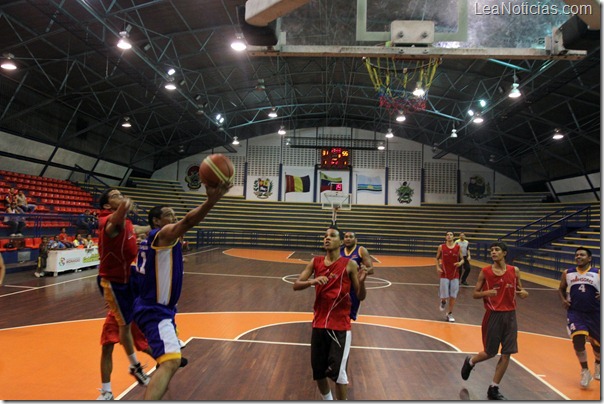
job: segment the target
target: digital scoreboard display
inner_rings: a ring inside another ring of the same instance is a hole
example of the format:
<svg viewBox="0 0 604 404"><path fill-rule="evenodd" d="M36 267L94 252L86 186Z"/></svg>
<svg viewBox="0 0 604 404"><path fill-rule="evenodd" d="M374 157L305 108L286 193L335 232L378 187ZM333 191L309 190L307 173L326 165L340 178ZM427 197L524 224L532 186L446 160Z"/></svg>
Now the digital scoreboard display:
<svg viewBox="0 0 604 404"><path fill-rule="evenodd" d="M330 148L321 149L321 169L347 169L350 165L350 150L345 148L337 147Z"/></svg>

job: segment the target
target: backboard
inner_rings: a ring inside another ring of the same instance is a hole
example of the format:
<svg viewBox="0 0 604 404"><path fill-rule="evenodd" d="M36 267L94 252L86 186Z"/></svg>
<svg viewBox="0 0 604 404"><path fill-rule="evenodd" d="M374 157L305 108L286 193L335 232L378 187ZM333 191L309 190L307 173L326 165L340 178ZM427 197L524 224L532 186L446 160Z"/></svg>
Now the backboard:
<svg viewBox="0 0 604 404"><path fill-rule="evenodd" d="M351 194L339 191L325 191L321 193L321 197L322 209L327 210L351 210Z"/></svg>

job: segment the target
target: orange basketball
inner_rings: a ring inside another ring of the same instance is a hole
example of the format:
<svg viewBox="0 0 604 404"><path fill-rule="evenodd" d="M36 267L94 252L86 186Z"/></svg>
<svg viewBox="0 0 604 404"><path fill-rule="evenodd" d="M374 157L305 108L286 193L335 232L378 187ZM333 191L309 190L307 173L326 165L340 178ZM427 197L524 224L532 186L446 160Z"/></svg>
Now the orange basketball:
<svg viewBox="0 0 604 404"><path fill-rule="evenodd" d="M199 166L199 176L202 183L211 186L216 186L224 182L230 182L234 175L234 167L229 158L222 154L212 154L205 158Z"/></svg>

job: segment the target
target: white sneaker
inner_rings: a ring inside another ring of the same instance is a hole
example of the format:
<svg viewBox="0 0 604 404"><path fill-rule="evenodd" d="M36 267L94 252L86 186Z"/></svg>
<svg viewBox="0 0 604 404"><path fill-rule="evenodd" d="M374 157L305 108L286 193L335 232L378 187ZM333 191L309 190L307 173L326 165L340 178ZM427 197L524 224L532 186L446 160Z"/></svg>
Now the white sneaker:
<svg viewBox="0 0 604 404"><path fill-rule="evenodd" d="M439 309L440 311L444 311L446 306L446 299L445 301L441 300L439 304Z"/></svg>
<svg viewBox="0 0 604 404"><path fill-rule="evenodd" d="M595 363L594 370L593 378L597 380L600 380L600 367L601 367L600 363Z"/></svg>
<svg viewBox="0 0 604 404"><path fill-rule="evenodd" d="M592 376L589 370L590 369L582 369L581 372L581 379L580 383L583 388L587 388L592 380L593 380Z"/></svg>
<svg viewBox="0 0 604 404"><path fill-rule="evenodd" d="M114 400L114 397L111 391L105 391L101 389L98 390L102 393L97 397L96 401L97 400Z"/></svg>
<svg viewBox="0 0 604 404"><path fill-rule="evenodd" d="M448 313L446 316L447 321L450 322L455 322L455 320L452 314L453 313Z"/></svg>

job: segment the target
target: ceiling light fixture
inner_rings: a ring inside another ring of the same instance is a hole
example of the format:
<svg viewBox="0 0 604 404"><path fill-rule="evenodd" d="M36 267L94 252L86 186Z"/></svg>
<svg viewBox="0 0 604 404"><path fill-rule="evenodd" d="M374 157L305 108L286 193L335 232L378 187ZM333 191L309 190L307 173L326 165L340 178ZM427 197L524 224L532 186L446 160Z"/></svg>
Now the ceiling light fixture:
<svg viewBox="0 0 604 404"><path fill-rule="evenodd" d="M130 128L132 125L129 120L130 118L128 117L124 117L124 121L122 122L121 126L125 128Z"/></svg>
<svg viewBox="0 0 604 404"><path fill-rule="evenodd" d="M400 110L396 118L397 123L398 122L402 122L406 120L406 118L403 112L401 111Z"/></svg>
<svg viewBox="0 0 604 404"><path fill-rule="evenodd" d="M173 68L169 68L167 72L168 75L171 76L175 74L176 70Z"/></svg>
<svg viewBox="0 0 604 404"><path fill-rule="evenodd" d="M3 55L5 59L1 61L0 67L6 70L16 70L17 68L16 64L13 61L14 55L10 53L6 53Z"/></svg>
<svg viewBox="0 0 604 404"><path fill-rule="evenodd" d="M274 118L278 117L278 115L275 108L272 108L270 112L269 111L268 115L270 118Z"/></svg>
<svg viewBox="0 0 604 404"><path fill-rule="evenodd" d="M237 136L234 136L233 139L232 144L235 145L239 145L240 143Z"/></svg>
<svg viewBox="0 0 604 404"><path fill-rule="evenodd" d="M388 128L387 133L385 135L386 138L393 138L394 136L393 131L392 133L392 128Z"/></svg>
<svg viewBox="0 0 604 404"><path fill-rule="evenodd" d="M279 130L278 129L278 134L281 135L285 135L287 133L284 126L282 124Z"/></svg>
<svg viewBox="0 0 604 404"><path fill-rule="evenodd" d="M512 88L509 94L508 95L509 98L517 98L521 96L521 93L518 87L519 87L519 85L517 81L518 80L516 74L514 74L514 83L512 84Z"/></svg>
<svg viewBox="0 0 604 404"><path fill-rule="evenodd" d="M425 92L423 88L422 89L422 85L421 81L418 81L416 87L413 92L412 94L417 97L423 97L425 94Z"/></svg>
<svg viewBox="0 0 604 404"><path fill-rule="evenodd" d="M385 150L385 146L384 146L383 142L380 142L378 145L377 149L380 151L381 151Z"/></svg>
<svg viewBox="0 0 604 404"><path fill-rule="evenodd" d="M473 118L473 123L479 124L483 122L484 120L481 114L476 112Z"/></svg>
<svg viewBox="0 0 604 404"><path fill-rule="evenodd" d="M224 121L225 119L219 112L216 116L216 121L218 124L222 124Z"/></svg>
<svg viewBox="0 0 604 404"><path fill-rule="evenodd" d="M230 45L232 49L238 52L240 52L244 51L247 47L246 43L244 42L242 34L238 33L236 34L236 38Z"/></svg>
<svg viewBox="0 0 604 404"><path fill-rule="evenodd" d="M450 135L451 138L457 138L458 135L457 134L456 128L453 128Z"/></svg>
<svg viewBox="0 0 604 404"><path fill-rule="evenodd" d="M171 77L170 77L164 86L165 89L172 91L176 89L177 88L175 82L174 84L174 79Z"/></svg>
<svg viewBox="0 0 604 404"><path fill-rule="evenodd" d="M487 104L486 100L482 99L478 101L480 102L479 103L480 107L484 108Z"/></svg>
<svg viewBox="0 0 604 404"><path fill-rule="evenodd" d="M127 50L132 48L132 45L129 40L129 35L127 31L121 31L119 32L120 38L117 44L117 45L120 49Z"/></svg>
<svg viewBox="0 0 604 404"><path fill-rule="evenodd" d="M255 91L265 91L266 88L264 83L264 79L258 79L258 82L255 88Z"/></svg>
<svg viewBox="0 0 604 404"><path fill-rule="evenodd" d="M564 135L562 134L558 128L556 128L552 137L555 140L560 140L564 138Z"/></svg>

